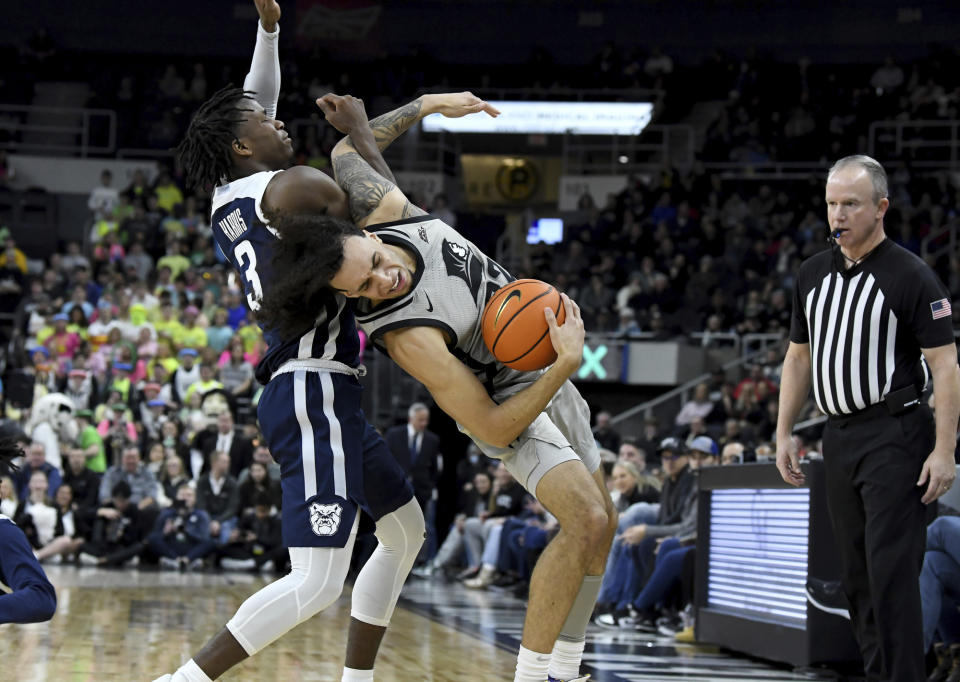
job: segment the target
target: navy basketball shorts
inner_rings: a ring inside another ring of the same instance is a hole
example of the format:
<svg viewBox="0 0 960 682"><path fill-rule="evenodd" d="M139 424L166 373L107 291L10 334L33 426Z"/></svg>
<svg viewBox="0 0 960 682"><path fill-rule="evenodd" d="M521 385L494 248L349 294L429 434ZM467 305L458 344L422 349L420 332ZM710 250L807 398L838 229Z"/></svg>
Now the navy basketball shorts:
<svg viewBox="0 0 960 682"><path fill-rule="evenodd" d="M288 547L342 547L346 545L359 506L376 520L406 504L413 496L412 488L382 437L367 422L361 407L361 386L355 377L345 374L299 370L278 375L267 384L258 403L259 423L272 455L281 468L283 542Z"/></svg>

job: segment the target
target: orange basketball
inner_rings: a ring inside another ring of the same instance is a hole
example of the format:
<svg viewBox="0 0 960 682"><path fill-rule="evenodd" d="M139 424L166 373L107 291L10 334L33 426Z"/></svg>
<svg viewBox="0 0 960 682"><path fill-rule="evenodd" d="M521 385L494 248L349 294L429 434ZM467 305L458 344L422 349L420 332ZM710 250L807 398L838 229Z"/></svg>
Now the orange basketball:
<svg viewBox="0 0 960 682"><path fill-rule="evenodd" d="M495 292L486 305L481 320L484 342L493 355L502 363L516 370L529 371L540 369L552 364L558 358L549 337L549 328L544 315L545 308L549 307L554 311L558 324L564 324L565 312L560 294L552 285L533 279L521 279L507 285Z"/></svg>

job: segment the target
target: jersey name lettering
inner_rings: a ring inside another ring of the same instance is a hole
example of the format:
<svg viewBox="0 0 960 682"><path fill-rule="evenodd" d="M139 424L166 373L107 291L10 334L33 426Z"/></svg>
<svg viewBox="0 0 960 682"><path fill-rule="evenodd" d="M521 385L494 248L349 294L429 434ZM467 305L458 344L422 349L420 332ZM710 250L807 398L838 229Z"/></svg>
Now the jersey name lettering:
<svg viewBox="0 0 960 682"><path fill-rule="evenodd" d="M223 219L219 221L218 226L231 241L236 241L243 233L247 231L248 227L243 218L240 208L237 208L229 214Z"/></svg>

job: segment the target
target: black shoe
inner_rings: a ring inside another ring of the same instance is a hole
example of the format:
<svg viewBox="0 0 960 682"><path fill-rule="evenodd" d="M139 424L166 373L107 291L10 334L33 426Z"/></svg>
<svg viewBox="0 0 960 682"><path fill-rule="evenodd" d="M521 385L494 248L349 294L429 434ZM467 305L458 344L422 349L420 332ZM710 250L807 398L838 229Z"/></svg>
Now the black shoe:
<svg viewBox="0 0 960 682"><path fill-rule="evenodd" d="M529 583L526 581L522 581L512 588L512 592L513 596L519 599L523 600L527 600L529 597Z"/></svg>
<svg viewBox="0 0 960 682"><path fill-rule="evenodd" d="M947 653L946 652L946 657L952 659L952 665L948 673L944 678L944 682L960 682L960 644L951 644Z"/></svg>
<svg viewBox="0 0 960 682"><path fill-rule="evenodd" d="M850 620L849 609L850 605L839 581L826 581L811 577L809 577L806 586L806 595L809 602L822 611Z"/></svg>
<svg viewBox="0 0 960 682"><path fill-rule="evenodd" d="M493 587L506 589L515 586L519 581L519 577L508 573L505 573L496 578L492 584Z"/></svg>
<svg viewBox="0 0 960 682"><path fill-rule="evenodd" d="M656 619L657 632L662 635L673 637L685 627L682 619L679 614L673 614Z"/></svg>
<svg viewBox="0 0 960 682"><path fill-rule="evenodd" d="M954 658L949 644L937 643L934 647L934 651L937 663L927 678L927 682L944 682L954 666Z"/></svg>

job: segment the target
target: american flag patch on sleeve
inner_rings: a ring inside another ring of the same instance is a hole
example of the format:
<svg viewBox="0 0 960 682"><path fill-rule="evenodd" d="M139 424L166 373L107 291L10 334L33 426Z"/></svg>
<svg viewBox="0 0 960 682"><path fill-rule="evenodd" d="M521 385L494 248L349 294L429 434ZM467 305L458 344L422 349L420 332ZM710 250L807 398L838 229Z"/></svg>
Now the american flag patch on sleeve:
<svg viewBox="0 0 960 682"><path fill-rule="evenodd" d="M952 316L952 311L950 302L948 298L944 298L937 301L931 302L930 305L932 315L932 319L936 320L942 318Z"/></svg>

